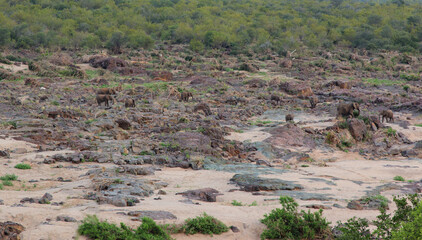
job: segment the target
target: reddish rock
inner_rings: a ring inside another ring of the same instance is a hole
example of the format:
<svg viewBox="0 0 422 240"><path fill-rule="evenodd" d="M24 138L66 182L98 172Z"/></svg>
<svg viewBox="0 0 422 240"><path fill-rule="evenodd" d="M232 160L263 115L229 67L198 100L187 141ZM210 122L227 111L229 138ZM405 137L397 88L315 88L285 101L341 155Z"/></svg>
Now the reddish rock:
<svg viewBox="0 0 422 240"><path fill-rule="evenodd" d="M355 140L359 141L363 140L364 137L367 131L367 128L363 120L354 118L350 119L348 121L349 130L351 134Z"/></svg>
<svg viewBox="0 0 422 240"><path fill-rule="evenodd" d="M0 223L0 239L5 240L19 240L21 239L20 234L22 232L25 230L25 227L20 224L14 222L8 221L6 222Z"/></svg>

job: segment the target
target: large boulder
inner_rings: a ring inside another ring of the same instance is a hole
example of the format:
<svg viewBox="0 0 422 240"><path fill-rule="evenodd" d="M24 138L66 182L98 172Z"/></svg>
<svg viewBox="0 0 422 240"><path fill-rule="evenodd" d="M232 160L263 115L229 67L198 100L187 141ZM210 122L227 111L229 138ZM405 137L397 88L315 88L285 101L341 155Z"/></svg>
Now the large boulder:
<svg viewBox="0 0 422 240"><path fill-rule="evenodd" d="M349 130L351 134L355 140L359 141L363 140L364 137L367 132L367 128L363 120L354 118L350 119L348 121Z"/></svg>
<svg viewBox="0 0 422 240"><path fill-rule="evenodd" d="M265 141L270 143L275 146L283 146L304 147L308 147L312 148L315 147L315 142L312 137L300 128L293 124L287 124L280 127L275 128L270 131L271 137L265 140Z"/></svg>
<svg viewBox="0 0 422 240"><path fill-rule="evenodd" d="M204 135L204 134L196 132L177 132L177 133L173 135L173 141L178 144L181 148L196 151L206 152L211 150L211 141L209 137Z"/></svg>
<svg viewBox="0 0 422 240"><path fill-rule="evenodd" d="M311 87L307 86L305 83L301 82L287 82L280 84L280 90L282 90L286 92L287 93L296 95L300 98L305 98L314 95L313 91L312 91Z"/></svg>
<svg viewBox="0 0 422 240"><path fill-rule="evenodd" d="M117 123L119 127L125 130L129 130L131 128L131 124L128 120L124 119L117 119L115 122Z"/></svg>
<svg viewBox="0 0 422 240"><path fill-rule="evenodd" d="M89 62L90 65L95 68L101 67L101 68L110 70L114 70L121 67L126 67L129 65L123 60L118 58L110 57L95 56L90 59Z"/></svg>
<svg viewBox="0 0 422 240"><path fill-rule="evenodd" d="M6 222L0 222L0 239L5 240L19 240L21 239L20 234L22 232L25 230L25 227L20 224L14 222L8 221Z"/></svg>
<svg viewBox="0 0 422 240"><path fill-rule="evenodd" d="M249 174L236 174L229 180L239 186L240 186L243 191L264 191L287 190L294 190L303 189L303 186L296 184L292 182L279 179L271 178L262 178L258 176Z"/></svg>
<svg viewBox="0 0 422 240"><path fill-rule="evenodd" d="M202 188L204 189L190 190L185 192L177 193L175 194L177 195L181 195L187 197L188 199L192 199L197 200L208 202L216 202L216 197L219 195L223 195L216 190L212 188Z"/></svg>
<svg viewBox="0 0 422 240"><path fill-rule="evenodd" d="M151 152L151 148L146 140L142 139L134 139L131 141L131 145L132 151L134 154L143 154Z"/></svg>
<svg viewBox="0 0 422 240"><path fill-rule="evenodd" d="M257 65L250 63L242 63L238 68L239 70L243 70L245 71L254 73L259 71L259 67Z"/></svg>

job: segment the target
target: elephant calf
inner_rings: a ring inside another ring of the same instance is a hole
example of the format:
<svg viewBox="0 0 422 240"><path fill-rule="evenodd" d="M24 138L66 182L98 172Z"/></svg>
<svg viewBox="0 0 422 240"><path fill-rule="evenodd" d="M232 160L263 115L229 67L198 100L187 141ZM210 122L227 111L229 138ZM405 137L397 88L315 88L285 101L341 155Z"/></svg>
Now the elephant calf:
<svg viewBox="0 0 422 240"><path fill-rule="evenodd" d="M104 102L105 104L105 106L109 107L109 101L112 101L114 104L114 98L110 95L104 95L100 94L96 96L96 100L99 106Z"/></svg>
<svg viewBox="0 0 422 240"><path fill-rule="evenodd" d="M381 110L379 117L380 115L380 120L382 116L382 122L384 122L384 118L387 122L394 122L394 115L392 111L390 110L383 110L382 112Z"/></svg>

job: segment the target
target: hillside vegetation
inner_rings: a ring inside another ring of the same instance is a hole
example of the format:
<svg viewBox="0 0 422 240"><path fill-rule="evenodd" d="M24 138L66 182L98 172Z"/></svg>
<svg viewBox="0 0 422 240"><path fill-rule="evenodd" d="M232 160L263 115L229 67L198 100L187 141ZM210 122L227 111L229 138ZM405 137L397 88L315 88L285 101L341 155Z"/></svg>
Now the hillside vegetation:
<svg viewBox="0 0 422 240"><path fill-rule="evenodd" d="M367 2L344 0L317 1L311 0L145 0L0 0L0 46L17 48L56 47L71 49L108 47L118 53L121 47L138 48L151 48L156 41L171 41L171 43L188 43L193 50L199 51L205 48L225 48L234 53L245 50L245 46L258 52L271 50L279 52L305 46L310 48L352 47L371 49L382 49L420 52L422 48L422 8L420 2L400 0L386 1L371 1Z"/></svg>

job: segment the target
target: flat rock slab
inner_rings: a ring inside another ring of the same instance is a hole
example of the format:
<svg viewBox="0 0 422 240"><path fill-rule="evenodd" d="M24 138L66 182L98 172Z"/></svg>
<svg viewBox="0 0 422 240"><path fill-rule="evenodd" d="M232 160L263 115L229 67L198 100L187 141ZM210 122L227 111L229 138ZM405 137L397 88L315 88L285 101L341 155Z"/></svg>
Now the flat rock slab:
<svg viewBox="0 0 422 240"><path fill-rule="evenodd" d="M322 201L329 201L335 199L332 194L328 194L312 193L301 191L280 190L276 191L270 192L261 192L256 195L273 196L289 196L293 198L302 200L307 201L311 200ZM279 198L274 198L272 199L267 199L264 201L272 201L274 200L278 202Z"/></svg>
<svg viewBox="0 0 422 240"><path fill-rule="evenodd" d="M288 170L269 167L264 165L248 164L244 163L240 164L226 164L206 163L208 164L204 164L204 169L209 170L221 171L234 173L241 174L278 174L278 175L289 172Z"/></svg>
<svg viewBox="0 0 422 240"><path fill-rule="evenodd" d="M166 211L132 211L127 213L129 216L133 216L141 218L144 217L148 217L154 220L174 219L177 219L177 217L171 213Z"/></svg>
<svg viewBox="0 0 422 240"><path fill-rule="evenodd" d="M236 174L229 180L241 187L241 190L250 192L255 191L265 191L288 190L296 190L303 189L303 186L296 184L291 181L287 181L279 179L271 178L262 178L256 175L244 174Z"/></svg>
<svg viewBox="0 0 422 240"><path fill-rule="evenodd" d="M216 202L216 197L219 195L223 195L216 190L212 188L202 188L204 189L190 190L185 192L177 193L175 194L177 195L181 195L187 197L188 199L192 199L197 200L208 202Z"/></svg>

